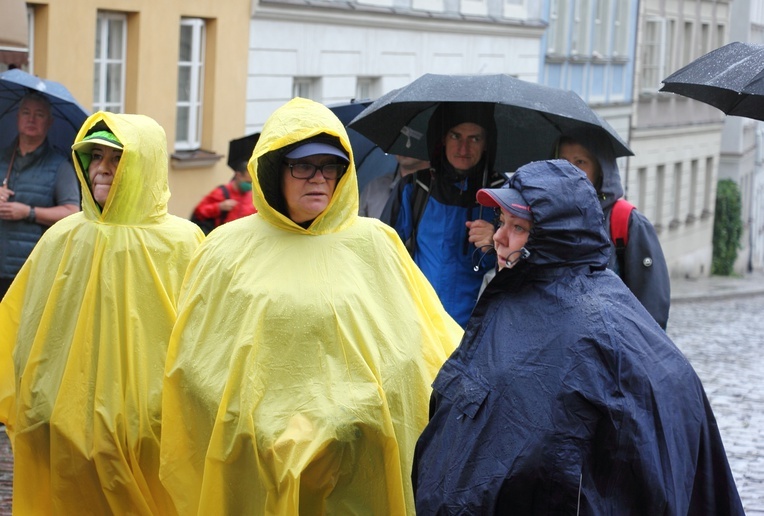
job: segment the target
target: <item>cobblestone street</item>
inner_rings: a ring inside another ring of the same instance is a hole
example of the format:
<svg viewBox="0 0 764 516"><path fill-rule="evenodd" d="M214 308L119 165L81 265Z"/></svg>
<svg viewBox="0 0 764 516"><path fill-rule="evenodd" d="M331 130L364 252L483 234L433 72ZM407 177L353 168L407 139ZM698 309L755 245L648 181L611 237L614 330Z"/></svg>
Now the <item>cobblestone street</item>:
<svg viewBox="0 0 764 516"><path fill-rule="evenodd" d="M672 303L668 333L692 363L703 383L716 417L731 467L747 515L764 515L764 295L740 298Z"/></svg>
<svg viewBox="0 0 764 516"><path fill-rule="evenodd" d="M702 380L715 414L746 513L750 516L764 516L764 372L764 283L764 275L747 280L743 289L733 281L717 281L694 284L687 282L681 285L686 294L672 302L668 332L677 345L686 355ZM4 431L0 431L0 515L11 515L12 473L12 458L7 437Z"/></svg>

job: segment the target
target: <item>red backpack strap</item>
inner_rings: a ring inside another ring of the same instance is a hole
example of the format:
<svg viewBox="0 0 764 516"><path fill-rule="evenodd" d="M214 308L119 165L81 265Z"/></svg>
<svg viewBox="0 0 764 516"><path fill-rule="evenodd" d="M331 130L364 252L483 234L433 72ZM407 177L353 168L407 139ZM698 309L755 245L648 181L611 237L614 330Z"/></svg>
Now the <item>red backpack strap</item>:
<svg viewBox="0 0 764 516"><path fill-rule="evenodd" d="M617 251L622 251L628 243L628 223L630 215L635 206L624 199L618 199L613 205L610 216L610 225L611 239L615 246Z"/></svg>

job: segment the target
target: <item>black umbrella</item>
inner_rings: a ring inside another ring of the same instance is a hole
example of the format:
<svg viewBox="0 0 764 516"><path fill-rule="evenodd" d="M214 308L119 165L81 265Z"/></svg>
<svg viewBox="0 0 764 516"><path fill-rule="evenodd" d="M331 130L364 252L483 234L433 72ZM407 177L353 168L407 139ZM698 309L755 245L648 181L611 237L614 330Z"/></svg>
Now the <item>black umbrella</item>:
<svg viewBox="0 0 764 516"><path fill-rule="evenodd" d="M429 159L426 146L426 133L430 117L441 103L468 102L494 105L494 119L497 130L497 153L494 167L501 172L510 172L531 161L551 158L555 143L561 134L582 127L592 127L602 131L611 141L616 156L632 155L631 150L606 121L601 118L573 91L559 89L525 81L506 75L444 75L426 74L408 85L388 93L374 102L353 120L349 126L370 139L386 151L393 154L405 154L422 159Z"/></svg>
<svg viewBox="0 0 764 516"><path fill-rule="evenodd" d="M674 93L700 101L718 108L726 114L764 120L764 46L738 42L732 42L704 55L675 72L662 81L664 85L660 90Z"/></svg>
<svg viewBox="0 0 764 516"><path fill-rule="evenodd" d="M394 156L387 153L373 142L358 132L347 127L352 120L367 107L371 104L371 100L365 100L357 101L353 99L348 102L329 105L327 106L340 120L346 126L354 156L357 175L359 192L363 191L364 187L373 179L379 176L395 171L397 162Z"/></svg>
<svg viewBox="0 0 764 516"><path fill-rule="evenodd" d="M19 103L25 94L32 91L43 95L51 104L54 121L48 133L48 141L68 155L77 133L90 113L77 102L65 86L57 82L41 79L19 69L13 69L0 73L0 147L9 146L18 133L16 116Z"/></svg>
<svg viewBox="0 0 764 516"><path fill-rule="evenodd" d="M229 141L229 146L227 163L229 167L235 171L246 170L247 164L253 152L255 146L260 137L260 133L254 133L243 137Z"/></svg>

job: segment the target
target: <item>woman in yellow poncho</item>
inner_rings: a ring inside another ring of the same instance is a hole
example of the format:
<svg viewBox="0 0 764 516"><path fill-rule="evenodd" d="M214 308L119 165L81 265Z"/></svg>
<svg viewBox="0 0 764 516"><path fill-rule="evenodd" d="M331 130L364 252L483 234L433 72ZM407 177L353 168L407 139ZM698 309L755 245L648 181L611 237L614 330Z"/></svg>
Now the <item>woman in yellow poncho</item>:
<svg viewBox="0 0 764 516"><path fill-rule="evenodd" d="M14 453L13 512L20 514L173 514L173 505L158 479L162 380L167 344L176 313L177 296L187 264L203 235L193 223L168 214L168 164L165 131L149 117L98 112L87 119L76 138L73 155L82 190L82 212L67 217L47 230L16 278L0 306L0 419L6 424Z"/></svg>
<svg viewBox="0 0 764 516"><path fill-rule="evenodd" d="M430 385L439 368L461 338L461 328L450 318L393 230L376 220L358 217L358 190L350 143L342 123L325 106L298 97L275 111L266 123L249 164L257 214L227 224L213 231L196 253L184 282L177 321L170 344L163 397L162 478L181 514L403 514L414 512L410 474L415 442L427 421Z"/></svg>

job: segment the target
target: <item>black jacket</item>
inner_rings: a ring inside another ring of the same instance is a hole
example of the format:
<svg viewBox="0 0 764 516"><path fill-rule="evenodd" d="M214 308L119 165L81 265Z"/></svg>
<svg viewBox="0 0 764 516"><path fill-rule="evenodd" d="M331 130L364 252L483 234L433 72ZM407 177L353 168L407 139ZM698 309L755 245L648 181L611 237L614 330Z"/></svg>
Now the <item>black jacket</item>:
<svg viewBox="0 0 764 516"><path fill-rule="evenodd" d="M503 269L489 285L477 304L459 347L441 369L433 385L430 422L417 443L413 473L418 514L715 514L744 514L713 415L702 386L691 365L620 279L606 267L610 256L610 241L593 187L579 170L564 161L535 162L522 168L509 180L531 206L534 224L526 247L531 255L512 269Z"/></svg>

